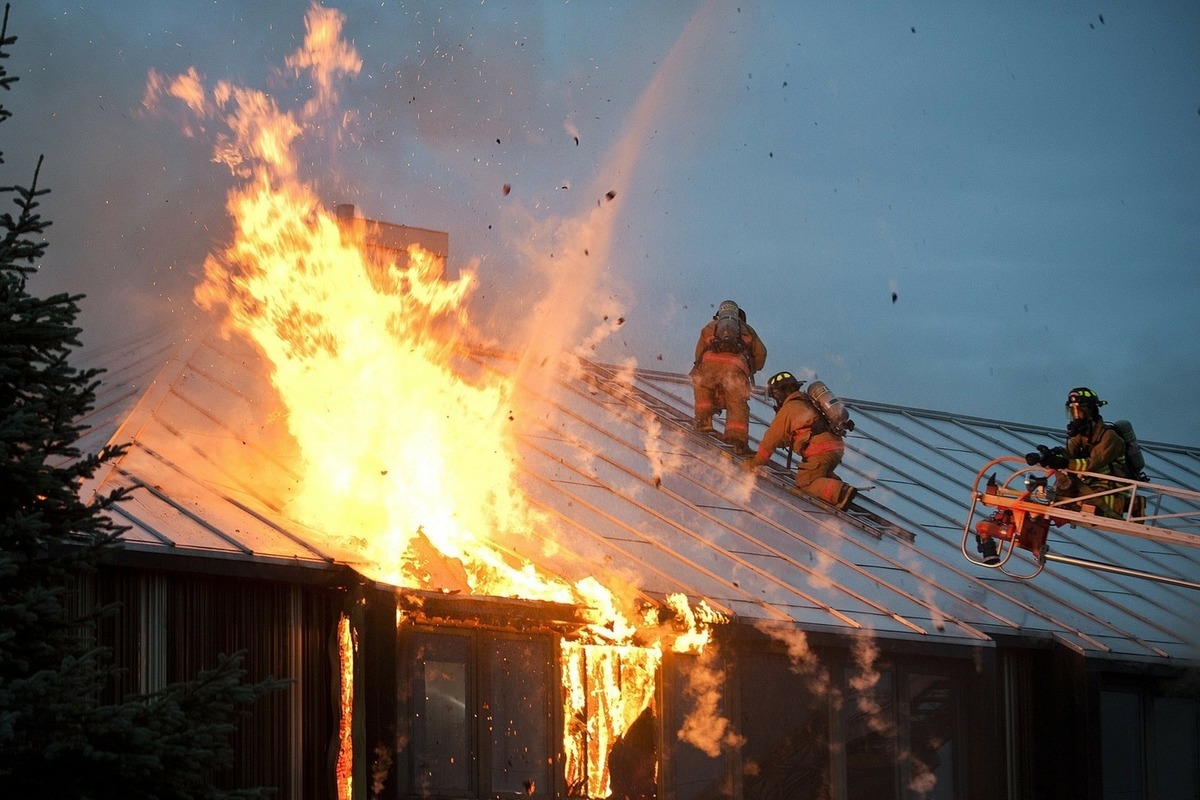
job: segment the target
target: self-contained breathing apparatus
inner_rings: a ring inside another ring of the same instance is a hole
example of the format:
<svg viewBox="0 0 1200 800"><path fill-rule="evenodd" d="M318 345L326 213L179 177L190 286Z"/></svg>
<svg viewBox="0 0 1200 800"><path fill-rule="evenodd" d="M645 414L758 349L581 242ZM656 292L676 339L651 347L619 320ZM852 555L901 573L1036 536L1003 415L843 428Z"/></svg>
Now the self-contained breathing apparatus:
<svg viewBox="0 0 1200 800"><path fill-rule="evenodd" d="M740 308L732 300L726 300L721 303L714 318L716 322L713 338L709 345L710 350L721 353L735 353L741 355L746 355L746 345L742 337L742 324Z"/></svg>
<svg viewBox="0 0 1200 800"><path fill-rule="evenodd" d="M813 381L805 392L829 425L831 431L839 437L843 437L855 428L855 424L841 400L821 381Z"/></svg>
<svg viewBox="0 0 1200 800"><path fill-rule="evenodd" d="M855 428L855 424L841 400L821 381L814 381L802 392L812 405L824 419L830 431L839 437L843 437ZM800 391L804 381L797 380L791 373L781 372L771 377L767 382L766 389L768 400L772 401L777 412L787 397L794 392Z"/></svg>

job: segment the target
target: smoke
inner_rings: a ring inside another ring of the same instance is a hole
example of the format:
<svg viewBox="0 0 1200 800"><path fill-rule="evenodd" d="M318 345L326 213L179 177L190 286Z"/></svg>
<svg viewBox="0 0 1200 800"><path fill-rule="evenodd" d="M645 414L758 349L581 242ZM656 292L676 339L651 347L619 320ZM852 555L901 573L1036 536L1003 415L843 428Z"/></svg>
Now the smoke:
<svg viewBox="0 0 1200 800"><path fill-rule="evenodd" d="M693 72L717 49L721 34L717 28L719 4L711 0L696 11L640 97L620 135L603 159L583 196L589 207L573 216L524 226L529 233L518 239L525 261L533 266L545 285L523 336L526 345L525 376L531 367L552 362L555 353L578 342L573 352L588 357L624 323L624 303L618 298L630 296L630 291L618 277L623 270L611 262L614 228L623 198L638 188L639 166L657 127L666 122L665 115L679 112L678 95L691 84ZM578 143L579 131L569 119L565 129ZM581 335L582 328L591 325L586 335Z"/></svg>
<svg viewBox="0 0 1200 800"><path fill-rule="evenodd" d="M583 326L592 321L590 337L595 342L614 328L607 321L620 318L620 310L613 293L602 289L612 225L612 211L602 199L593 210L580 217L537 222L528 216L526 226L529 233L517 242L524 261L539 279L541 294L529 313L517 318L523 322L519 339L524 353L517 380L524 384L529 383L547 366L558 367L560 355L581 339ZM542 372L537 384L546 389L558 375L554 371Z"/></svg>
<svg viewBox="0 0 1200 800"><path fill-rule="evenodd" d="M386 786L387 778L394 760L394 756L391 748L380 742L374 749L374 758L371 764L371 798L381 797Z"/></svg>
<svg viewBox="0 0 1200 800"><path fill-rule="evenodd" d="M920 595L929 611L932 623L938 631L944 630L948 617L941 609L937 603L936 581L932 579L920 581L919 586ZM913 575L922 576L923 562L918 558L916 553L910 550L901 550L900 560Z"/></svg>
<svg viewBox="0 0 1200 800"><path fill-rule="evenodd" d="M878 654L878 648L873 638L867 635L859 635L854 639L851 649L852 658L857 671L849 678L849 686L853 690L857 707L866 716L869 728L878 733L891 734L892 726L883 713L875 691L881 676L875 665Z"/></svg>
<svg viewBox="0 0 1200 800"><path fill-rule="evenodd" d="M696 660L685 673L685 693L693 703L677 734L678 739L688 743L713 758L719 756L723 748L739 748L746 740L733 729L732 723L719 712L726 674L720 665L717 647L711 643L700 652Z"/></svg>
<svg viewBox="0 0 1200 800"><path fill-rule="evenodd" d="M816 697L826 697L831 695L833 688L829 673L809 646L806 633L802 630L790 624L763 620L755 623L756 629L785 645L789 659L791 671L804 679L810 692Z"/></svg>

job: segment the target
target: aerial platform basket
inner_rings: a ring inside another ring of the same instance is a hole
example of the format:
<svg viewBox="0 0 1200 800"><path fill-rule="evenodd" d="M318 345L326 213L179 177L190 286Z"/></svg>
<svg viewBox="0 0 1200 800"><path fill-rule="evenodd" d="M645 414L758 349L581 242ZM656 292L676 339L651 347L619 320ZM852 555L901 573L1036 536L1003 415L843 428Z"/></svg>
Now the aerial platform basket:
<svg viewBox="0 0 1200 800"><path fill-rule="evenodd" d="M1199 589L1199 582L1054 553L1049 540L1053 527L1079 526L1107 533L1138 537L1172 545L1200 548L1200 492L1096 473L1059 470L1074 476L1103 481L1110 489L1060 499L1055 497L1055 470L1027 464L1023 457L1006 456L990 460L977 474L962 539L961 552L972 564L999 570L1014 578L1029 580L1039 575L1049 560ZM1119 518L1100 514L1100 499L1114 494L1125 511ZM993 541L996 546L990 558L972 553L967 543L981 541L979 537ZM1022 558L1011 562L1016 551L1022 551ZM988 516L976 521L977 514Z"/></svg>

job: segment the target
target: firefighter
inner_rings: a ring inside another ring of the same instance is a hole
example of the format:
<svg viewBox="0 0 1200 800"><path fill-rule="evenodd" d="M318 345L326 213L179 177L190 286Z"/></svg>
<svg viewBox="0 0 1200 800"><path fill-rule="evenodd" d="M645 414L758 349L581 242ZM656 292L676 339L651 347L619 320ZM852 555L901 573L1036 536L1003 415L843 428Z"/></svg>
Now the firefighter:
<svg viewBox="0 0 1200 800"><path fill-rule="evenodd" d="M774 404L777 413L761 440L756 455L745 463L746 470L753 470L767 462L776 448L787 445L801 458L795 477L796 488L840 509L845 509L857 494L857 489L843 482L834 472L844 458L844 439L834 432L828 422L801 387L804 382L797 379L789 372L779 372L767 381L767 391Z"/></svg>
<svg viewBox="0 0 1200 800"><path fill-rule="evenodd" d="M724 300L712 320L704 326L697 341L694 364L690 373L694 391L694 423L696 431L713 431L712 417L723 408L727 413L722 439L732 446L738 455L749 455L753 453L748 444L749 424L749 397L752 391L754 374L763 368L768 351L755 330L746 322L745 313L733 300Z"/></svg>
<svg viewBox="0 0 1200 800"><path fill-rule="evenodd" d="M1069 392L1065 405L1068 419L1066 447L1048 448L1040 445L1038 451L1026 455L1027 463L1053 469L1104 474L1126 477L1128 473L1125 462L1126 441L1118 431L1105 424L1099 410L1107 401L1101 400L1094 391L1086 387L1077 387ZM1115 488L1113 482L1073 475L1059 471L1055 476L1055 491L1058 497L1076 497ZM1087 501L1096 504L1096 512L1103 516L1120 518L1127 501L1123 494L1110 494Z"/></svg>

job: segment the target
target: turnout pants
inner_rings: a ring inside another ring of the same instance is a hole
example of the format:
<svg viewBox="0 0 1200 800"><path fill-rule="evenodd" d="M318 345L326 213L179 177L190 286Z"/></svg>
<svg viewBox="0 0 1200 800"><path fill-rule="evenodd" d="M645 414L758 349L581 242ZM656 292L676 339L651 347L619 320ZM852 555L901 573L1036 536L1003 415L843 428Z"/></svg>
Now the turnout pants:
<svg viewBox="0 0 1200 800"><path fill-rule="evenodd" d="M692 372L695 420L698 426L710 426L713 416L723 407L727 412L724 434L725 440L731 443L746 445L748 441L750 380L745 370L734 364L703 361Z"/></svg>
<svg viewBox="0 0 1200 800"><path fill-rule="evenodd" d="M832 505L837 505L847 485L834 474L844 456L844 445L839 438L829 433L822 433L814 436L805 447L795 478L796 487Z"/></svg>

